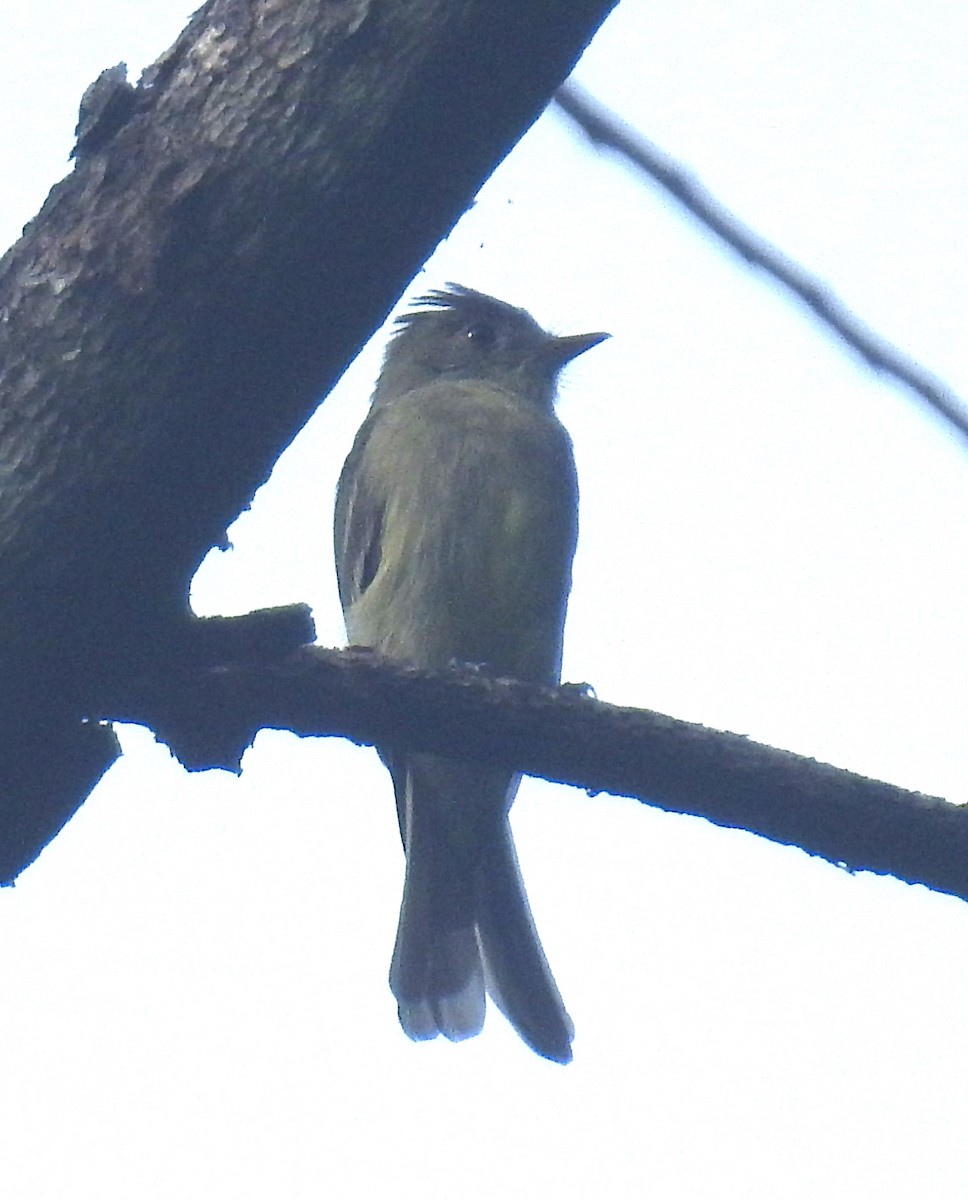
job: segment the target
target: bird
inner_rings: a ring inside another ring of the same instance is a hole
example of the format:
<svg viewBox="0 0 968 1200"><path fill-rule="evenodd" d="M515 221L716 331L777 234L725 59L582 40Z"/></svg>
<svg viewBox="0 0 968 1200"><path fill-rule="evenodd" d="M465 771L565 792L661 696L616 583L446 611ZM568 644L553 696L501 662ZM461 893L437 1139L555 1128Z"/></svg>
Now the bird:
<svg viewBox="0 0 968 1200"><path fill-rule="evenodd" d="M563 336L548 334L526 310L461 285L449 284L422 297L394 325L365 420L358 431L337 485L334 532L338 587L349 643L428 670L473 663L491 674L550 686L559 683L565 615L577 536L578 488L571 439L554 412L559 372L566 364L610 335L601 332ZM410 1038L463 1040L482 1031L488 993L524 1042L543 1058L571 1062L574 1030L537 934L519 866L508 816L521 776L500 762L473 762L384 744L378 749L392 779L406 863L403 895L389 980L403 1030Z"/></svg>

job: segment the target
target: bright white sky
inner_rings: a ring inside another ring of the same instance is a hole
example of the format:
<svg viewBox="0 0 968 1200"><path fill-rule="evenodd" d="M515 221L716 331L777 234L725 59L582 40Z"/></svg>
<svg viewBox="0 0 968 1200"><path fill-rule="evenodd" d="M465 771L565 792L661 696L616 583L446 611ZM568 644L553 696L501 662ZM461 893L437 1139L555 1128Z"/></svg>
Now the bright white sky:
<svg viewBox="0 0 968 1200"><path fill-rule="evenodd" d="M239 779L220 773L188 777L143 730L122 731L127 754L58 839L0 900L0 1157L5 1193L32 1200L286 1196L523 1197L963 1198L968 1192L968 906L882 877L852 876L794 850L621 800L527 782L514 809L519 850L544 944L577 1027L574 1065L564 1069L530 1055L496 1013L473 1043L413 1045L400 1032L386 981L403 869L388 780L373 753L342 742L260 735ZM568 371L559 411L574 437L583 489L582 533L566 641L565 678L592 683L602 698L704 722L957 801L967 800L968 450L906 396L870 375L802 313L612 160L590 153L552 113L513 152L415 286L458 280L523 305L560 333L605 328L615 336ZM578 80L696 173L725 203L834 287L866 320L968 396L965 56L968 8L951 0L632 3L626 0L579 65ZM7 0L0 23L0 156L8 165L0 202L0 241L9 245L66 168L79 96L101 68L125 58L136 74L174 39L190 10L183 0ZM330 547L332 488L379 366L379 340L352 367L232 532L235 550L208 560L193 592L198 612L229 612L305 599L314 605L321 643L342 642Z"/></svg>

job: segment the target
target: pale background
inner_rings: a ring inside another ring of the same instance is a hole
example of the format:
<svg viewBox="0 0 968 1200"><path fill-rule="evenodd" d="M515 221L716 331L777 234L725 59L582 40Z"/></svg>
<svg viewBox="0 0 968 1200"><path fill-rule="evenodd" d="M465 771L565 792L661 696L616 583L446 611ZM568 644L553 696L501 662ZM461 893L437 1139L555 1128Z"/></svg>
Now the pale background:
<svg viewBox="0 0 968 1200"><path fill-rule="evenodd" d="M496 1013L473 1043L413 1045L400 1033L386 981L403 869L388 781L373 753L343 742L260 735L239 779L220 773L188 777L142 729L121 730L127 754L16 888L0 892L0 1175L11 1198L512 1197L965 1197L968 1193L968 906L889 879L850 875L798 851L621 800L528 782L514 810L519 848L543 941L576 1024L575 1064L565 1069L532 1056ZM965 682L968 671L968 451L906 395L872 376L798 309L620 166L587 150L553 112L515 150L415 284L418 291L455 279L527 307L559 333L608 328L615 337L568 370L559 411L575 440L583 491L581 540L566 641L565 678L592 683L602 698L704 722L963 803L968 797ZM723 201L829 283L870 323L967 394L968 240L965 235L968 9L956 0L637 3L625 0L579 65L578 80L700 176ZM135 75L174 39L191 10L182 0L7 0L0 18L0 242L10 244L66 169L79 95L102 68L125 58ZM333 487L379 364L379 338L348 372L231 533L236 548L205 563L193 592L199 613L309 600L324 644L342 641L329 544Z"/></svg>

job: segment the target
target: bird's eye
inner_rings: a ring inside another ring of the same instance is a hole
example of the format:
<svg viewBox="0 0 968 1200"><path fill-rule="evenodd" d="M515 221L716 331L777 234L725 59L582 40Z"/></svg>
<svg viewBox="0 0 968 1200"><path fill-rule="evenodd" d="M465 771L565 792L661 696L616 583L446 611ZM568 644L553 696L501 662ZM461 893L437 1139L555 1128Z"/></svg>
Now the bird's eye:
<svg viewBox="0 0 968 1200"><path fill-rule="evenodd" d="M466 331L466 337L468 341L482 348L486 348L493 345L496 339L496 334L494 328L490 324L484 323L478 323L468 327Z"/></svg>

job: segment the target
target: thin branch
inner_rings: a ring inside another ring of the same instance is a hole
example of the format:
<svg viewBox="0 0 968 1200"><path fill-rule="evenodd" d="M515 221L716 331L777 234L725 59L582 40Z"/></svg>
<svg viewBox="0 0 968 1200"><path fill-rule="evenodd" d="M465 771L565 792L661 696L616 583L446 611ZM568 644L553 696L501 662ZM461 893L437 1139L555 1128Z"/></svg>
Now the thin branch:
<svg viewBox="0 0 968 1200"><path fill-rule="evenodd" d="M231 665L212 671L175 671L119 698L99 715L149 725L194 769L216 766L238 769L241 755L261 727L288 729L302 736L346 736L360 743L394 745L504 763L535 775L595 792L633 797L664 810L700 816L722 826L745 829L779 843L794 845L852 871L872 871L968 899L968 811L943 800L914 793L723 732L651 712L604 704L574 687L546 689L465 669L435 673L388 662L374 653L308 647L272 664Z"/></svg>
<svg viewBox="0 0 968 1200"><path fill-rule="evenodd" d="M890 376L927 403L968 440L968 408L947 386L861 322L830 290L738 219L697 182L688 171L639 134L628 129L616 115L603 108L572 83L566 83L556 94L556 104L594 143L615 150L658 183L672 197L751 266L759 267L795 296L874 370Z"/></svg>

